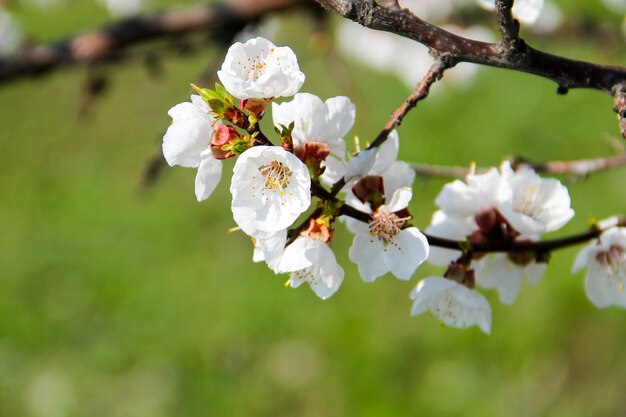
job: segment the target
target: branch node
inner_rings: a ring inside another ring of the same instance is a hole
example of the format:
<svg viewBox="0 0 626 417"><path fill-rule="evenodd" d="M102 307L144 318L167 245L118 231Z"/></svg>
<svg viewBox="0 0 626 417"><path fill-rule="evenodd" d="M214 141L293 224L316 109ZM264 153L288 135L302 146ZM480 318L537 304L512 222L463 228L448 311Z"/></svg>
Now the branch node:
<svg viewBox="0 0 626 417"><path fill-rule="evenodd" d="M559 95L565 95L569 92L569 88L565 86L561 85L558 85L556 93Z"/></svg>

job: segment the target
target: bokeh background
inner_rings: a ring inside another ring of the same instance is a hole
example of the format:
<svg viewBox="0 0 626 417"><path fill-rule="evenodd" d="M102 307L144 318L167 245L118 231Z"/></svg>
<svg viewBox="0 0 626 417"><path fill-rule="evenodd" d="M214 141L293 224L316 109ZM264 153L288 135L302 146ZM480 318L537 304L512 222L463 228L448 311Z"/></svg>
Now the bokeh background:
<svg viewBox="0 0 626 417"><path fill-rule="evenodd" d="M193 192L194 170L169 167L152 188L141 187L142 174L170 121L166 110L187 98L189 83L195 81L214 52L210 47L186 56L168 55L163 61L164 76L154 78L137 62L107 70L111 85L86 118L76 117L86 72L82 69L65 70L37 80L23 80L0 87L0 416L60 417L65 416L268 416L385 417L415 415L616 417L624 414L626 403L626 312L615 308L596 310L585 297L582 276L569 273L577 247L554 254L547 273L537 287L524 287L514 307L501 306L493 292L485 292L493 308L492 336L485 336L476 327L462 331L443 327L430 315L411 318L409 292L420 278L443 271L425 265L409 283L387 276L365 285L347 255L352 236L339 225L333 245L347 276L338 294L321 302L308 288L284 289L286 279L251 261L252 243L241 233L226 233L234 225L229 209L228 174L209 201L196 203ZM607 138L619 136L610 96L594 91L574 91L558 97L555 84L532 76L484 67L472 83L455 88L437 86L433 95L415 109L400 128L402 160L430 163L496 165L507 155L522 155L533 160L574 159L613 154ZM330 61L308 38L313 24L305 15L284 14L273 41L293 48L307 77L303 90L321 96L350 95L357 105L357 121L351 134L370 141L410 90L394 76L374 72L357 63ZM566 17L614 31L614 38L584 36L530 38L532 43L557 54L626 66L626 52L619 33L621 17L588 0L559 2ZM583 230L590 214L600 218L626 212L625 169L620 169L583 178L560 178L568 185L577 215L560 234ZM82 0L63 8L44 10L14 6L26 30L35 40L48 40L110 20L104 9ZM435 207L433 201L445 180L416 180L412 209L418 226L426 226ZM156 8L192 2L158 1Z"/></svg>

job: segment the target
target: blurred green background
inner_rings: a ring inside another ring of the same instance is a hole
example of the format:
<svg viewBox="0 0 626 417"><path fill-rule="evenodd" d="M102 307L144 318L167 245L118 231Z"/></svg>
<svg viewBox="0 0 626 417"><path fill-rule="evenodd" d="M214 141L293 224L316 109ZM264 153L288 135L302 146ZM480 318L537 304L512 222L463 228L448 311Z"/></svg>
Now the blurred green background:
<svg viewBox="0 0 626 417"><path fill-rule="evenodd" d="M320 301L308 288L284 289L285 276L276 277L264 265L251 263L252 246L242 233L226 233L234 225L229 208L228 161L220 187L206 203L196 203L193 192L194 170L169 167L154 188L140 188L142 170L155 152L170 121L166 110L188 97L188 83L195 81L213 52L209 49L193 55L165 57L163 78L151 78L139 63L124 65L110 70L111 89L97 101L88 118L76 117L85 69L65 70L38 80L24 80L0 87L0 416L58 417L63 416L361 416L623 416L626 403L626 313L618 309L596 310L585 297L582 276L569 273L577 247L555 254L543 280L535 288L524 287L513 308L500 305L494 292L485 292L494 309L491 337L474 328L462 331L443 327L430 314L411 319L409 293L420 278L443 271L425 265L409 284L388 276L364 285L346 253L352 238L340 225L333 244L347 276L339 292L328 301ZM506 155L519 154L537 161L584 158L612 154L606 138L619 135L610 97L594 91L572 91L566 96L555 95L556 85L533 76L484 68L474 82L461 88L438 90L409 115L400 129L402 160L433 163L495 165ZM357 106L357 122L351 134L370 140L409 92L397 79L348 63L349 83L307 40L311 22L297 13L285 16L274 42L294 48L307 79L303 90L322 96L351 95ZM601 218L626 211L625 168L581 179L561 178L569 187L576 215L561 235L584 229L589 214ZM622 18L608 13L596 1L562 1L563 10L575 19L600 19L616 32L609 48L591 37L567 39L531 39L532 43L559 54L626 66L626 53L617 33ZM68 8L44 11L15 7L27 31L40 41L107 21L107 13L90 2L73 1ZM435 207L433 201L444 180L416 180L412 209L418 226L426 226ZM183 2L160 1L157 6Z"/></svg>

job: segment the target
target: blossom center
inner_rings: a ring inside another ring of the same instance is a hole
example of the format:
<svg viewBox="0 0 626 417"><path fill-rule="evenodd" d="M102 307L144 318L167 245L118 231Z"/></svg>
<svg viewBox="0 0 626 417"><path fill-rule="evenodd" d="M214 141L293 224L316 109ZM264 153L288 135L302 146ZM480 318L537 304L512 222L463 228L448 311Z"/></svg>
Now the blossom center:
<svg viewBox="0 0 626 417"><path fill-rule="evenodd" d="M297 286L300 282L307 281L311 284L316 284L321 274L321 269L319 265L315 264L308 267L290 273L290 279L292 282L295 280Z"/></svg>
<svg viewBox="0 0 626 417"><path fill-rule="evenodd" d="M544 193L542 188L531 185L526 187L515 195L513 205L514 211L528 216L534 219L538 218L542 211L541 201L543 198Z"/></svg>
<svg viewBox="0 0 626 417"><path fill-rule="evenodd" d="M284 194L284 190L290 183L290 179L292 172L289 168L282 163L276 160L270 162L263 165L259 168L260 173L265 177L264 184L264 189L278 191L282 194Z"/></svg>
<svg viewBox="0 0 626 417"><path fill-rule="evenodd" d="M397 214L381 209L386 206L382 206L372 214L372 219L369 223L370 234L377 237L386 244L390 242L402 229L408 218L400 218Z"/></svg>
<svg viewBox="0 0 626 417"><path fill-rule="evenodd" d="M238 61L238 64L242 65L243 74L247 74L247 81L256 81L264 75L268 62L274 50L272 47L266 57L265 49L261 49L260 54L253 57L247 58L247 62L242 63L241 61Z"/></svg>
<svg viewBox="0 0 626 417"><path fill-rule="evenodd" d="M610 246L607 251L598 252L595 257L597 262L608 270L609 274L609 278L617 287L620 291L624 291L626 280L626 257L624 256L626 252L623 246L614 244Z"/></svg>

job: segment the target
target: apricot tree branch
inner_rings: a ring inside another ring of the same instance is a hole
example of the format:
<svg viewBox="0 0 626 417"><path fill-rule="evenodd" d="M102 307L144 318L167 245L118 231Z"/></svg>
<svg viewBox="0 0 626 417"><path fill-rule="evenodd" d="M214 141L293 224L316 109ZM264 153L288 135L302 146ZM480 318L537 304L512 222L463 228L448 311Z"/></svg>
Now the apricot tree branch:
<svg viewBox="0 0 626 417"><path fill-rule="evenodd" d="M454 63L467 62L530 73L555 81L563 93L572 88L591 88L614 94L614 86L626 80L626 68L614 66L600 65L566 58L546 53L525 45L513 53L503 50L502 44L477 41L459 36L424 21L406 9L396 10L379 5L373 0L316 0L320 5L369 28L394 33L417 41L430 48L432 53L439 56L445 56Z"/></svg>
<svg viewBox="0 0 626 417"><path fill-rule="evenodd" d="M552 251L586 242L599 237L603 232L614 227L626 227L626 216L621 216L614 223L604 227L594 226L588 231L560 238L548 240L530 242L520 241L497 241L482 243L469 243L465 241L458 241L441 238L425 234L430 245L443 248L466 251L470 251L474 253L521 252L530 252L538 255L543 254L547 254Z"/></svg>
<svg viewBox="0 0 626 417"><path fill-rule="evenodd" d="M626 154L618 155L600 158L565 161L533 162L521 157L514 157L510 161L514 169L518 169L526 166L531 167L535 172L556 175L567 175L584 176L601 171L626 166ZM459 166L452 166L412 163L411 166L418 176L425 178L463 178L470 173L470 168ZM488 168L476 168L476 172L485 172Z"/></svg>
<svg viewBox="0 0 626 417"><path fill-rule="evenodd" d="M512 14L512 11L514 0L496 0L496 10L498 18L499 28L502 38L502 42L504 47L511 50L515 50L519 48L522 41L519 36L519 22L515 20Z"/></svg>
<svg viewBox="0 0 626 417"><path fill-rule="evenodd" d="M124 58L124 54L128 49L151 41L211 30L218 36L222 33L235 33L242 29L245 24L255 21L267 14L292 8L307 3L311 0L230 0L223 4L202 4L160 13L150 14L120 20L86 32L60 40L26 47L17 55L0 59L0 84L16 79L41 75L62 68L96 62L102 62Z"/></svg>

